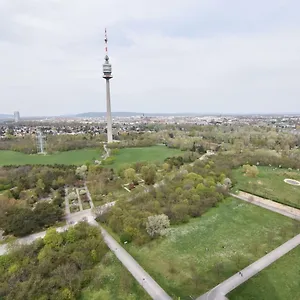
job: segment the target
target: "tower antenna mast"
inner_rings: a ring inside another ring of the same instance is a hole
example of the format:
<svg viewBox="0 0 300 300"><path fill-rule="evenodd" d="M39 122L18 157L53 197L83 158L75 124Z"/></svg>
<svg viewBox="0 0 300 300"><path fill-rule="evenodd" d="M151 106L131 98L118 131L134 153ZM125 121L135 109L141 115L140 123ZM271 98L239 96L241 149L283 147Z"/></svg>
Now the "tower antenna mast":
<svg viewBox="0 0 300 300"><path fill-rule="evenodd" d="M103 77L106 81L106 96L107 116L106 114L107 120L107 142L110 143L113 141L112 136L112 122L111 109L110 90L110 83L109 81L112 77L112 67L110 63L109 64L108 47L107 29L105 27L105 40L104 38L105 46L105 62L103 65Z"/></svg>

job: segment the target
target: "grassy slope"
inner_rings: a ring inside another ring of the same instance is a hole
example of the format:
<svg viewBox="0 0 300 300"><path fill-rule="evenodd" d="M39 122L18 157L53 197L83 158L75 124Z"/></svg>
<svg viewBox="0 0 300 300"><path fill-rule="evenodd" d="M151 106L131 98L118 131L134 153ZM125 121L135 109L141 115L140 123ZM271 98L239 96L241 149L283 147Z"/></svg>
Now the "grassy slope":
<svg viewBox="0 0 300 300"><path fill-rule="evenodd" d="M238 182L234 189L241 189L247 192L256 194L257 195L286 204L291 204L296 207L300 208L300 186L293 186L286 183L284 181L285 178L291 178L296 179L300 181L300 172L296 171L289 171L285 169L281 169L273 170L273 168L267 167L259 167L259 175L255 178L250 178L246 176L242 173L242 168L237 169L233 171L234 177Z"/></svg>
<svg viewBox="0 0 300 300"><path fill-rule="evenodd" d="M158 161L161 162L168 157L172 156L176 156L182 154L183 152L177 149L172 149L168 148L165 146L151 146L153 147L137 148L128 148L120 149L119 153L115 156L116 158L115 162L111 165L108 166L111 167L118 169L122 164L129 163L129 164L140 161L154 162Z"/></svg>
<svg viewBox="0 0 300 300"><path fill-rule="evenodd" d="M100 149L82 149L80 150L76 150L56 153L51 155L29 155L18 152L10 151L0 151L0 165L14 165L37 164L64 164L69 165L71 164L80 165L86 162L86 161L90 161L94 158L99 159L100 157Z"/></svg>
<svg viewBox="0 0 300 300"><path fill-rule="evenodd" d="M137 282L132 276L118 260L113 253L109 252L106 258L106 262L99 265L97 275L93 280L91 284L82 292L82 296L80 300L98 300L102 299L109 300L138 300L142 299L149 300L151 299Z"/></svg>
<svg viewBox="0 0 300 300"><path fill-rule="evenodd" d="M127 245L128 250L137 260L172 297L180 296L182 300L189 299L189 295L194 297L202 294L229 277L242 268L248 265L264 255L266 251L272 250L293 236L293 221L283 216L235 199L229 198L216 208L212 209L200 218L194 219L190 223L172 228L169 236L161 240L156 240L149 244L141 247Z"/></svg>
<svg viewBox="0 0 300 300"><path fill-rule="evenodd" d="M300 256L300 246L290 252L257 275L239 287L228 295L229 300L254 300L258 299L271 300L285 300L287 299L296 300L300 299L300 288L299 284L300 280L300 266L299 262Z"/></svg>

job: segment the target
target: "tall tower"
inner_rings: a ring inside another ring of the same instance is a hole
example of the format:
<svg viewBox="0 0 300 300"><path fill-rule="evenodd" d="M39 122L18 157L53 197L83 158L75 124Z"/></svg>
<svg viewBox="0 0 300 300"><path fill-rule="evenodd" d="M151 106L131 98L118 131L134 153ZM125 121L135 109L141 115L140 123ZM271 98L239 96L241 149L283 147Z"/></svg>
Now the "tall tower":
<svg viewBox="0 0 300 300"><path fill-rule="evenodd" d="M15 111L14 114L14 119L15 123L18 123L20 120L20 115L19 111Z"/></svg>
<svg viewBox="0 0 300 300"><path fill-rule="evenodd" d="M108 49L107 45L108 41L107 36L107 32L105 28L105 62L103 65L103 73L104 73L103 77L106 81L106 95L107 115L107 142L110 143L113 141L112 136L112 122L111 109L110 90L110 81L109 81L112 77L112 67L110 63L109 62Z"/></svg>

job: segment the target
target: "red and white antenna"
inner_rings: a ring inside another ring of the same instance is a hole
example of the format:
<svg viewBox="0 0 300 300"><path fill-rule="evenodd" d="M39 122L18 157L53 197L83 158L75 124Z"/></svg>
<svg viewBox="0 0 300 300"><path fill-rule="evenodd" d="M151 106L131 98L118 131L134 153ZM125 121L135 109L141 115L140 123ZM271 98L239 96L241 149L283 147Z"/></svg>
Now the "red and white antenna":
<svg viewBox="0 0 300 300"><path fill-rule="evenodd" d="M104 38L105 44L105 53L108 57L108 43L107 34L107 30L105 27L105 40Z"/></svg>

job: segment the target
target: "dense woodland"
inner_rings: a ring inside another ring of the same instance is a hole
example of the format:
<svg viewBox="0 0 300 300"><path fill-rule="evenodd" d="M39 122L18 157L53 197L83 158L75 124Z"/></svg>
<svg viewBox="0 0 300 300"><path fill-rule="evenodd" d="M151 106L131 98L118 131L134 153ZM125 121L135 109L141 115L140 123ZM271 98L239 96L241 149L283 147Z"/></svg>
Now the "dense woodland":
<svg viewBox="0 0 300 300"><path fill-rule="evenodd" d="M82 289L87 286L95 276L97 271L94 267L100 262L103 261L108 250L97 227L92 227L83 222L62 233L57 233L55 229L49 229L44 239L39 239L31 245L23 246L20 248L16 248L8 254L0 257L0 298L4 297L7 300L31 300L35 299L44 300L74 300L79 298ZM106 284L104 279L97 288L98 291Z"/></svg>
<svg viewBox="0 0 300 300"><path fill-rule="evenodd" d="M75 167L57 166L22 166L18 167L4 167L0 168L0 186L2 190L6 190L0 197L0 228L2 228L5 234L12 234L16 236L23 236L53 225L57 222L62 220L64 214L63 207L65 193L64 186L70 184L76 184L78 179L75 173Z"/></svg>
<svg viewBox="0 0 300 300"><path fill-rule="evenodd" d="M150 238L146 231L146 223L149 216L164 214L169 218L171 224L178 224L188 222L190 217L199 217L210 208L217 205L223 198L230 186L230 182L225 184L226 178L225 174L218 172L213 162L205 163L198 160L194 165L180 170L176 166L174 171L168 172L164 178L162 183L155 187L150 186L144 190L140 190L133 194L127 199L117 202L115 206L105 214L99 217L100 221L105 223L113 230L120 235L122 241L133 241L138 244L142 244L150 240ZM170 161L166 160L165 165Z"/></svg>

